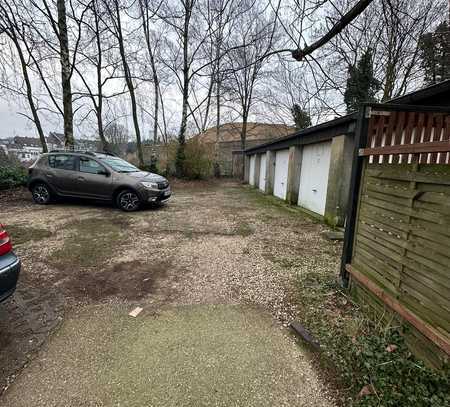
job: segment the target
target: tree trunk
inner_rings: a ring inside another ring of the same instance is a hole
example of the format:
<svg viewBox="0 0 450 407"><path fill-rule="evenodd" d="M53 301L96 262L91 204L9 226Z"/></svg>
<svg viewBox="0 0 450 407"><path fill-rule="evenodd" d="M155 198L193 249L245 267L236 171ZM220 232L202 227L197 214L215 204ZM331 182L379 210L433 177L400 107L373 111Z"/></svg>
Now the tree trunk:
<svg viewBox="0 0 450 407"><path fill-rule="evenodd" d="M119 44L119 49L122 61L126 83L130 94L132 113L133 122L135 131L137 152L139 165L141 168L144 164L144 161L138 117L137 106L136 100L135 91L126 57L122 32L121 25L120 11L119 9L118 0L115 0L115 8L117 20L117 36Z"/></svg>
<svg viewBox="0 0 450 407"><path fill-rule="evenodd" d="M103 95L102 72L102 45L101 40L99 19L96 0L93 3L93 7L95 22L95 29L96 43L98 55L98 58L96 66L97 76L97 86L98 100L96 104L93 99L96 112L98 129L101 146L102 151L110 151L110 147L104 133L103 118Z"/></svg>
<svg viewBox="0 0 450 407"><path fill-rule="evenodd" d="M246 147L246 136L247 130L248 112L244 110L243 116L243 120L241 132L241 140L242 160L242 177L244 177L245 173L245 155L244 151Z"/></svg>
<svg viewBox="0 0 450 407"><path fill-rule="evenodd" d="M29 104L33 119L35 125L38 133L42 148L43 153L47 153L48 149L45 137L39 117L37 111L33 98L31 83L29 77L26 62L21 48L17 38L13 38L13 41L17 50L21 64L22 71L26 87L27 99Z"/></svg>
<svg viewBox="0 0 450 407"><path fill-rule="evenodd" d="M64 123L64 132L65 146L70 149L74 149L73 122L72 95L71 86L71 67L69 51L65 0L57 0L58 22L60 52L61 74L62 83Z"/></svg>
<svg viewBox="0 0 450 407"><path fill-rule="evenodd" d="M188 103L190 78L189 77L189 63L188 59L189 33L190 18L192 10L190 0L186 0L185 7L184 27L183 34L183 84L182 107L182 112L180 128L178 138L178 145L175 165L176 169L176 175L179 177L184 177L185 146L186 136Z"/></svg>
<svg viewBox="0 0 450 407"><path fill-rule="evenodd" d="M215 161L218 165L219 159L219 154L220 132L220 127L221 121L220 116L221 112L220 99L220 92L221 82L219 78L220 77L217 77L216 90L216 140L215 157Z"/></svg>

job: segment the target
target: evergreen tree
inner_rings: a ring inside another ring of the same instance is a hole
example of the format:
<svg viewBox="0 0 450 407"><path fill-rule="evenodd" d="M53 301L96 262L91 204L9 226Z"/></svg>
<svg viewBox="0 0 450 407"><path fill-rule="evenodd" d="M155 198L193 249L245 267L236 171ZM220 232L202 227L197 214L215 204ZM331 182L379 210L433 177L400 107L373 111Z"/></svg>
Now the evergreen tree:
<svg viewBox="0 0 450 407"><path fill-rule="evenodd" d="M440 23L434 32L427 33L421 36L419 44L422 63L422 65L424 72L424 82L426 85L430 85L438 83L444 80L450 79L450 28L447 22Z"/></svg>
<svg viewBox="0 0 450 407"><path fill-rule="evenodd" d="M381 83L374 76L373 68L372 51L368 49L362 56L355 66L349 66L348 71L347 87L344 96L344 101L347 107L347 112L358 111L362 103L367 102L376 102L377 100L375 95L381 89Z"/></svg>
<svg viewBox="0 0 450 407"><path fill-rule="evenodd" d="M291 109L291 111L294 121L297 130L301 130L311 126L312 122L311 121L310 115L297 104L294 104Z"/></svg>

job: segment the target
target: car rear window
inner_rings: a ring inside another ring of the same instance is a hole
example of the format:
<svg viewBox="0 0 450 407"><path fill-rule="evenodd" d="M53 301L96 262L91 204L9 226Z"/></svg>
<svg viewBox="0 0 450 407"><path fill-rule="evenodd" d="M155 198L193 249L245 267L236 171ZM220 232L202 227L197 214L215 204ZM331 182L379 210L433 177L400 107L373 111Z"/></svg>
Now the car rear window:
<svg viewBox="0 0 450 407"><path fill-rule="evenodd" d="M56 169L73 170L75 170L75 156L69 155L50 155L48 158L49 166Z"/></svg>

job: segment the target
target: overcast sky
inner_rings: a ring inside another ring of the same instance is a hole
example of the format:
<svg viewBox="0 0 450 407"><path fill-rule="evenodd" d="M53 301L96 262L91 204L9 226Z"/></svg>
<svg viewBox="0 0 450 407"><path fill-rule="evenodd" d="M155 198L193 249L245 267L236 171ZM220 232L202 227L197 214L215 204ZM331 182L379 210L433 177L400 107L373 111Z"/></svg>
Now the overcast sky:
<svg viewBox="0 0 450 407"><path fill-rule="evenodd" d="M30 121L24 117L19 115L17 107L7 103L5 100L0 98L0 138L3 138L15 136L30 136L35 137L37 136L34 127Z"/></svg>

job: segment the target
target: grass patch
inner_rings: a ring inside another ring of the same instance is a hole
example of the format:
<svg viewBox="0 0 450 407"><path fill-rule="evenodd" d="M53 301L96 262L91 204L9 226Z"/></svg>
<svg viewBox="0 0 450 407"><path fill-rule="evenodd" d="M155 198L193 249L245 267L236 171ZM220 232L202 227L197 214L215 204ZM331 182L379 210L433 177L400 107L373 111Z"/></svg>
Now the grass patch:
<svg viewBox="0 0 450 407"><path fill-rule="evenodd" d="M69 223L65 227L68 235L64 240L63 246L52 253L49 258L50 262L59 267L68 267L72 268L91 267L96 266L103 261L114 254L120 246L126 232L127 222L121 218L117 219L113 218L89 218Z"/></svg>
<svg viewBox="0 0 450 407"><path fill-rule="evenodd" d="M272 195L267 195L255 188L247 186L237 189L230 189L226 192L231 195L237 195L241 197L244 197L250 201L250 203L264 209L268 209L277 211L283 214L287 213L304 219L307 218L314 223L323 223L323 218L319 215L295 205L292 205L283 200ZM266 220L275 219L271 214L262 214Z"/></svg>
<svg viewBox="0 0 450 407"><path fill-rule="evenodd" d="M29 226L15 225L8 225L7 228L8 234L10 235L13 245L20 245L29 242L36 242L49 237L53 234L49 230L41 228L37 228Z"/></svg>
<svg viewBox="0 0 450 407"><path fill-rule="evenodd" d="M235 230L235 234L243 237L247 237L253 234L254 234L254 230L248 223L241 221L240 222L238 226L237 226Z"/></svg>
<svg viewBox="0 0 450 407"><path fill-rule="evenodd" d="M343 406L374 407L440 407L450 405L450 379L447 371L437 372L430 369L412 355L406 346L402 334L402 327L380 326L383 324L375 324L366 318L366 310L355 305L341 292L333 274L319 273L314 271L298 277L298 302L301 308L301 322L321 344L321 361L326 368L333 372L343 389L341 402ZM360 395L362 388L368 394Z"/></svg>

